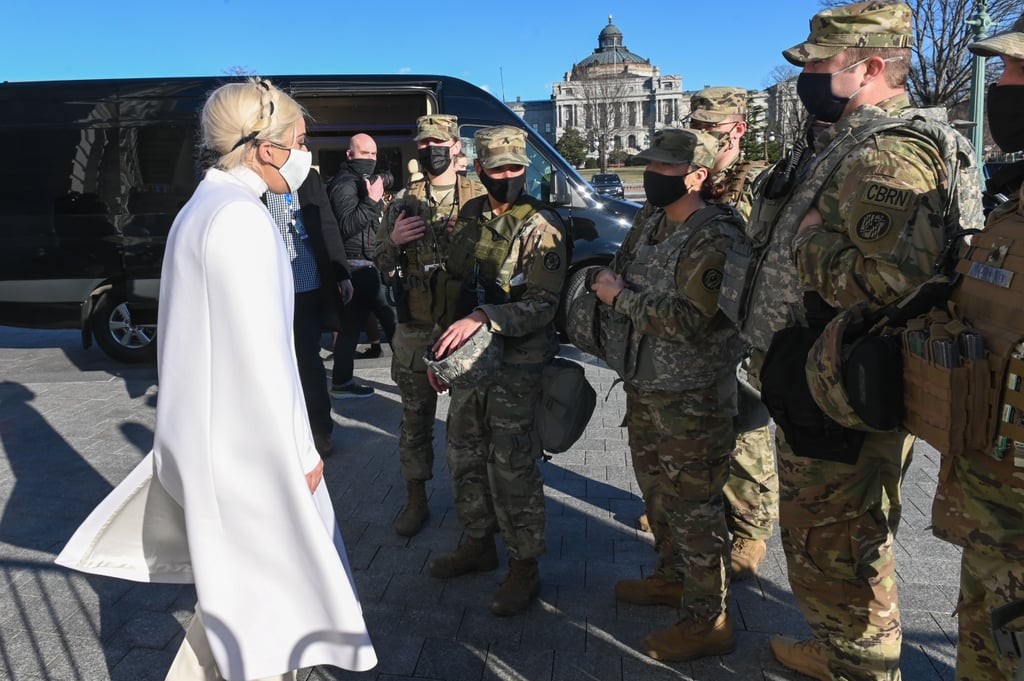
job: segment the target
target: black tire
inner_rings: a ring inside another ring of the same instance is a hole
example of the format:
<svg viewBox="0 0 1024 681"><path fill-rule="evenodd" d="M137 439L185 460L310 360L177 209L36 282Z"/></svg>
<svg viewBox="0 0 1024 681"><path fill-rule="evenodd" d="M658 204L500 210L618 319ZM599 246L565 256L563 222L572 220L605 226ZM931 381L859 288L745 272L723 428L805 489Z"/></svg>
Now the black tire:
<svg viewBox="0 0 1024 681"><path fill-rule="evenodd" d="M107 355L116 360L127 363L141 363L154 361L156 356L156 324L154 311L140 310L138 305L128 302L120 291L113 289L102 294L94 306L90 320L93 335L98 345Z"/></svg>
<svg viewBox="0 0 1024 681"><path fill-rule="evenodd" d="M578 293L584 288L586 283L587 267L583 267L569 274L567 283L564 289L564 294L559 304L559 308L556 314L555 325L563 343L570 343L566 334L566 326L568 311L568 301L573 300Z"/></svg>

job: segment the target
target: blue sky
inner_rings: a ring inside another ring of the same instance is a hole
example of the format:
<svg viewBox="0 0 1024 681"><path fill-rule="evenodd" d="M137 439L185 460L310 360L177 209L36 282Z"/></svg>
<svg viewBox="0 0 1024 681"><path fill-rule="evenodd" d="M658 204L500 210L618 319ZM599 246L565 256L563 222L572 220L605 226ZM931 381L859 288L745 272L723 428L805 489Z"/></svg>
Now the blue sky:
<svg viewBox="0 0 1024 681"><path fill-rule="evenodd" d="M597 47L597 37L612 15L627 48L661 68L663 74L682 74L684 89L695 90L707 85L732 85L758 89L770 84L772 69L785 64L780 51L806 38L809 18L823 7L818 0L734 0L728 3L687 0L606 1L558 0L514 0L465 3L443 0L431 2L346 0L293 2L258 0L99 0L90 3L79 0L9 0L0 27L0 80L12 81L223 74L235 66L263 74L378 73L438 73L460 77L507 99L546 99L567 70ZM430 16L416 18L426 8Z"/></svg>

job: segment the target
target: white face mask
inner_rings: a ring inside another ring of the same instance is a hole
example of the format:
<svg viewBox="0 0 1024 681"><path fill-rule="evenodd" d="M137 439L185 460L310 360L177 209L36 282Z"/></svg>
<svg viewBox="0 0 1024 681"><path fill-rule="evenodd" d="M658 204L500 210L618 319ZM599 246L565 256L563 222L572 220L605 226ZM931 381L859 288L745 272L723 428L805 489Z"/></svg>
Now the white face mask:
<svg viewBox="0 0 1024 681"><path fill-rule="evenodd" d="M290 192L295 193L306 179L309 173L312 163L312 155L310 151L299 149L289 149L290 153L284 164L280 167L274 166L287 184Z"/></svg>

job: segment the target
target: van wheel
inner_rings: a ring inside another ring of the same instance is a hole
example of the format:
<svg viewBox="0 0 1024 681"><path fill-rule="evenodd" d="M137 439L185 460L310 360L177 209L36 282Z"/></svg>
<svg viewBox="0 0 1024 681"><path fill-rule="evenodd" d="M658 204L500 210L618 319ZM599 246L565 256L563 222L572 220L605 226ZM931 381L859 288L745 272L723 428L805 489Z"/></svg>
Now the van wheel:
<svg viewBox="0 0 1024 681"><path fill-rule="evenodd" d="M128 363L136 363L149 362L155 359L157 327L155 321L155 315L147 311L140 311L138 305L128 303L123 294L116 290L110 290L101 295L94 308L90 319L93 334L100 348L113 359Z"/></svg>
<svg viewBox="0 0 1024 681"><path fill-rule="evenodd" d="M568 302L574 299L585 286L588 267L582 267L569 275L562 299L560 302L555 321L557 331L560 335L560 340L565 343L571 343L566 334L566 328L568 313Z"/></svg>

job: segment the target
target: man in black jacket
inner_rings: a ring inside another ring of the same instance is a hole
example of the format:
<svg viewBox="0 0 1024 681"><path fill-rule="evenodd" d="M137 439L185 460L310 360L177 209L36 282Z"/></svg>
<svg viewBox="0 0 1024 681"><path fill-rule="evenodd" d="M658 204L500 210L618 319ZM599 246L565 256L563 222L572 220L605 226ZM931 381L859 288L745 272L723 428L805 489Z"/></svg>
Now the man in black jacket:
<svg viewBox="0 0 1024 681"><path fill-rule="evenodd" d="M295 286L293 329L296 359L308 415L317 450L324 459L333 452L331 405L324 376L324 368L320 353L320 340L323 329L337 330L340 326L337 310L340 303L346 303L351 299L353 290L343 243L321 177L311 169L306 179L295 194L265 194L264 199L277 224L290 258Z"/></svg>
<svg viewBox="0 0 1024 681"><path fill-rule="evenodd" d="M371 311L380 322L389 343L395 331L395 315L385 298L379 272L372 262L374 236L379 226L383 208L383 194L387 188L381 175L373 175L377 160L377 145L371 136L361 133L351 137L346 160L329 184L330 202L344 242L354 289L353 299L345 306L342 328L335 341L331 396L336 399L373 396L373 388L356 383L353 376L355 347Z"/></svg>

